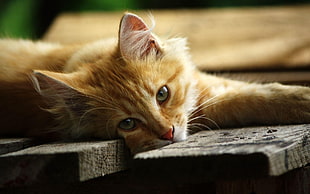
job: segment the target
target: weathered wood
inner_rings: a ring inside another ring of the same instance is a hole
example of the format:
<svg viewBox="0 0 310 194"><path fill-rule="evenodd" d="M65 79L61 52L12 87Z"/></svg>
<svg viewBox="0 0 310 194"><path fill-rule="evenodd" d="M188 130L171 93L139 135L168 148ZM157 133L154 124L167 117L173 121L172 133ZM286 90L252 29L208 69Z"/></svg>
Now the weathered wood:
<svg viewBox="0 0 310 194"><path fill-rule="evenodd" d="M282 174L309 163L310 141L310 125L294 125L292 126L260 127L256 127L228 130L203 131L189 137L187 141L176 143L160 149L138 154L133 162L132 174L119 174L118 184L129 187L124 179L134 180L131 185L137 185L143 183L148 184L156 179L158 185L168 181L173 185L182 183L198 185L212 181L217 181L215 185L223 185L215 190L224 191L231 188L238 193L242 185L249 182L257 189L264 183L271 185L273 190L279 187L271 183L276 179L267 177ZM80 181L88 180L108 174L121 171L128 167L122 140L94 142L69 142L40 145L0 156L0 183L1 187L38 183L53 184L62 184L66 183L75 184ZM304 189L310 187L304 182L300 182ZM243 186L245 191L254 188ZM309 175L309 170L305 173L300 175ZM238 181L241 177L246 180Z"/></svg>
<svg viewBox="0 0 310 194"><path fill-rule="evenodd" d="M154 15L156 22L156 28L153 30L161 37L177 36L188 37L189 44L193 57L193 61L197 64L199 68L210 71L257 69L282 68L309 67L310 63L309 53L310 53L310 5L303 5L301 6L277 7L249 8L212 9L196 10L177 10L155 11L150 12ZM67 13L59 16L43 38L48 41L67 43L75 43L92 41L103 38L117 37L119 21L124 12L107 12L103 13ZM136 13L140 15L148 22L148 15L147 11L137 11Z"/></svg>
<svg viewBox="0 0 310 194"><path fill-rule="evenodd" d="M279 126L269 127L254 127L231 130L202 131L189 137L187 141L177 143L169 145L160 149L142 153L136 155L134 163L136 173L145 178L144 176L162 177L166 179L190 179L196 181L214 180L263 177L268 176L277 176L296 168L304 166L310 163L310 124L304 125Z"/></svg>
<svg viewBox="0 0 310 194"><path fill-rule="evenodd" d="M126 151L122 140L114 140L112 141L69 142L46 144L32 147L12 153L6 154L0 156L0 170L1 174L0 179L0 186L4 187L5 186L24 185L36 183L42 183L46 182L50 183L65 182L76 182L83 181L113 173L118 172L127 168L126 159Z"/></svg>
<svg viewBox="0 0 310 194"><path fill-rule="evenodd" d="M16 151L19 150L29 147L35 144L35 143L32 139L26 138L1 138L0 141L0 155L3 154Z"/></svg>

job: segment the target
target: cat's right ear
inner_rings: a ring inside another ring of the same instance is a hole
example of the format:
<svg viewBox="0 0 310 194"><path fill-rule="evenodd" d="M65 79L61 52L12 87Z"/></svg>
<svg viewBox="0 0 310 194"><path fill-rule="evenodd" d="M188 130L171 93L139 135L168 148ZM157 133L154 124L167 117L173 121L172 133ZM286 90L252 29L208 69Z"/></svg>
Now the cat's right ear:
<svg viewBox="0 0 310 194"><path fill-rule="evenodd" d="M119 31L119 49L121 53L122 57L130 60L135 59L140 59L145 57L148 55L158 55L160 52L159 41L151 32L151 30L142 19L138 16L130 13L126 13L121 20Z"/></svg>
<svg viewBox="0 0 310 194"><path fill-rule="evenodd" d="M77 91L71 87L59 78L61 76L57 76L58 73L43 71L34 71L31 75L31 79L33 83L35 90L39 93L44 96L48 95L46 91L48 91L48 93L53 92L55 96L56 95L63 97L71 94L79 92Z"/></svg>
<svg viewBox="0 0 310 194"><path fill-rule="evenodd" d="M45 71L34 71L31 75L31 79L33 83L35 89L40 95L49 100L46 102L51 103L51 106L61 103L63 107L65 107L72 111L77 115L82 114L85 109L86 105L86 97L82 93L65 82L65 78L63 74Z"/></svg>

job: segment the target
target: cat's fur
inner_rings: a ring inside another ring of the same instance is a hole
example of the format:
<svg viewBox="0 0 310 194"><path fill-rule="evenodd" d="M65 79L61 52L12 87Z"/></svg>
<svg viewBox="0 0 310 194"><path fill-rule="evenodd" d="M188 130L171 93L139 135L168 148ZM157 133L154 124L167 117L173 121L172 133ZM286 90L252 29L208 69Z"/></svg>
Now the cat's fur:
<svg viewBox="0 0 310 194"><path fill-rule="evenodd" d="M266 85L233 81L202 73L195 69L188 52L185 39L177 38L169 39L161 42L138 16L129 13L124 15L121 21L118 40L102 40L84 45L65 45L19 40L1 39L0 44L0 117L1 124L0 135L16 135L31 136L49 139L89 137L96 137L107 139L122 137L133 153L160 147L175 142L185 140L188 134L193 130L261 124L277 124L310 123L310 88L294 86L286 86L275 83Z"/></svg>

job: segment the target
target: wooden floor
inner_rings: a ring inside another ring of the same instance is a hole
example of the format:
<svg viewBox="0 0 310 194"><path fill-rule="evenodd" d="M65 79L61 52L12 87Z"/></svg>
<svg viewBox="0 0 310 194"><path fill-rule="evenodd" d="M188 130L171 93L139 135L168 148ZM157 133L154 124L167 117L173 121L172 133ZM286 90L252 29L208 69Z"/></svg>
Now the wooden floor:
<svg viewBox="0 0 310 194"><path fill-rule="evenodd" d="M0 193L147 193L230 193L242 194L257 193L286 194L290 193L310 194L310 123L301 125L266 126L208 131L203 131L191 136L188 140L134 156L130 155L122 140L70 142L58 142L47 144L39 144L33 140L24 138L0 139ZM178 35L188 37L194 61L200 69L221 76L249 81L270 82L277 81L288 84L310 85L310 6L229 9L152 11L157 23L155 32L159 35L168 37ZM75 14L67 13L59 16L43 39L51 42L72 43L92 41L97 39L117 36L117 28L122 12L112 12L110 13L89 13ZM148 14L140 11L143 17Z"/></svg>
<svg viewBox="0 0 310 194"><path fill-rule="evenodd" d="M31 193L40 191L46 193L85 193L88 189L97 194L101 191L116 193L142 193L148 189L154 189L149 193L188 193L193 190L199 193L250 193L254 191L258 193L309 193L310 189L310 130L310 124L302 125L254 127L247 128L205 131L190 136L188 140L170 145L163 148L138 154L132 158L121 140L76 142L61 142L50 144L36 145L28 139L12 139L11 144L21 150L0 155L0 184L4 193ZM8 140L1 145L11 146ZM200 191L205 188L207 192ZM6 150L2 149L2 153Z"/></svg>

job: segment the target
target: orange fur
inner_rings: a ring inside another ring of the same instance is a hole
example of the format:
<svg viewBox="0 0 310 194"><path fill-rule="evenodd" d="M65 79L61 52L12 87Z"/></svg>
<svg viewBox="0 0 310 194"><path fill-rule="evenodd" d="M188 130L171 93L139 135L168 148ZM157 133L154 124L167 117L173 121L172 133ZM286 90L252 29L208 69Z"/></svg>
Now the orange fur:
<svg viewBox="0 0 310 194"><path fill-rule="evenodd" d="M185 40L178 38L161 41L154 35L141 18L132 14L125 14L121 21L118 42L114 39L108 40L101 40L84 45L63 45L21 40L0 40L0 116L1 126L0 135L11 135L34 136L48 139L63 138L97 137L107 139L122 137L133 153L139 152L160 147L178 141L185 140L189 132L203 129L241 126L257 124L281 124L310 122L310 89L305 87L285 86L278 84L269 84L265 85L233 81L205 74L196 70L190 59L187 49Z"/></svg>

